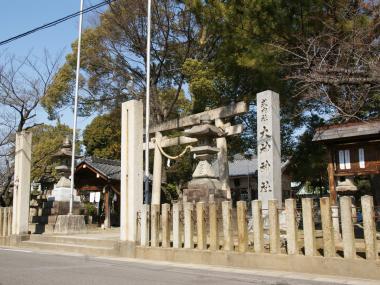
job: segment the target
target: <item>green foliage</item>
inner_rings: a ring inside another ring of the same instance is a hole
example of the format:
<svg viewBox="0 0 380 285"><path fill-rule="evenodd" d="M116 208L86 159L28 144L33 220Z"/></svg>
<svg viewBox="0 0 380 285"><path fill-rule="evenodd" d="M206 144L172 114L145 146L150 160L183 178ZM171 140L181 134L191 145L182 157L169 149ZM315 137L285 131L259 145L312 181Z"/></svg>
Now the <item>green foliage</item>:
<svg viewBox="0 0 380 285"><path fill-rule="evenodd" d="M99 24L84 31L82 38L81 61L81 86L80 115L87 115L97 111L110 111L119 107L121 103L130 99L144 99L145 94L146 26L146 3L138 0L121 0L111 4L109 9L100 16ZM183 3L175 0L153 1L152 23L153 21L151 65L151 95L152 100L151 117L154 121L160 121L187 111L187 104L182 89L185 83L182 67L187 58L194 58L200 54L207 53L207 50L199 49L197 40L198 36L197 24L193 16ZM71 91L75 82L75 72L76 41L72 46L72 52L66 58L66 62L56 75L43 101L43 106L53 117L57 109L68 104L72 99Z"/></svg>
<svg viewBox="0 0 380 285"><path fill-rule="evenodd" d="M56 173L54 167L56 164L51 156L55 153L60 149L64 140L67 135L71 135L72 130L68 126L60 124L56 126L46 125L44 124L33 127L32 131L33 135L32 144L32 162L31 181L38 181L49 167L52 171L52 175L56 177Z"/></svg>
<svg viewBox="0 0 380 285"><path fill-rule="evenodd" d="M108 114L99 116L93 119L93 120L85 129L83 133L83 143L86 149L86 154L92 156L100 158L115 159L120 159L121 143L121 114L120 109L115 109L114 111Z"/></svg>
<svg viewBox="0 0 380 285"><path fill-rule="evenodd" d="M84 204L85 212L88 216L92 216L96 214L97 213L97 209L95 205L93 203L87 202L85 203Z"/></svg>
<svg viewBox="0 0 380 285"><path fill-rule="evenodd" d="M327 172L327 163L326 150L323 146L312 141L316 128L324 123L318 116L312 116L308 119L307 128L304 133L300 136L298 145L297 145L291 158L290 169L294 181L307 182L311 189L328 185Z"/></svg>

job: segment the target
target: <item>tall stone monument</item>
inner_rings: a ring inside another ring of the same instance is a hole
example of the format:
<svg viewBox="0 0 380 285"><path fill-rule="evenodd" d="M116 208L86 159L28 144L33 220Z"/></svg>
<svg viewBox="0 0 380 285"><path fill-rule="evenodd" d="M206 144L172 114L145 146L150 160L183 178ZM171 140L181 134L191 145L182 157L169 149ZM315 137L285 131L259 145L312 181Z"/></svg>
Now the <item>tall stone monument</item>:
<svg viewBox="0 0 380 285"><path fill-rule="evenodd" d="M23 131L16 134L15 159L14 184L13 207L12 235L21 235L28 234L29 203L30 192L31 162L32 140L32 132Z"/></svg>
<svg viewBox="0 0 380 285"><path fill-rule="evenodd" d="M263 209L268 209L268 200L276 199L281 203L282 199L281 178L281 152L280 129L280 117L279 94L269 90L257 94L257 139L258 173L258 197L262 202Z"/></svg>

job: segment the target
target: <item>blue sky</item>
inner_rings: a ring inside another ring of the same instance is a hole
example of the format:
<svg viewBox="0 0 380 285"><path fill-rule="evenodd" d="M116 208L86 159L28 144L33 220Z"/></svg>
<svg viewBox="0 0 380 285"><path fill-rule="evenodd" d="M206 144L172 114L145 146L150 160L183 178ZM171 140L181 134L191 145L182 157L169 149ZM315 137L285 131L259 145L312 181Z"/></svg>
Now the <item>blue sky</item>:
<svg viewBox="0 0 380 285"><path fill-rule="evenodd" d="M14 36L72 13L79 11L80 4L80 0L37 0L33 1L21 0L14 0L10 1L2 1L0 11L0 42ZM71 43L78 37L78 26L79 18L74 18L51 28L40 31L0 47L0 54L11 54L21 58L29 53L34 56L39 57L43 55L44 49L47 49L52 56L56 55L63 51L65 55L71 51ZM61 114L61 122L72 126L72 110L68 109ZM37 121L53 124L55 122L49 122L45 112L40 107L37 111ZM78 127L82 129L90 122L92 118L79 118L78 123ZM84 24L87 26L96 15L89 13L84 15ZM84 6L87 7L102 2L102 0L84 0Z"/></svg>

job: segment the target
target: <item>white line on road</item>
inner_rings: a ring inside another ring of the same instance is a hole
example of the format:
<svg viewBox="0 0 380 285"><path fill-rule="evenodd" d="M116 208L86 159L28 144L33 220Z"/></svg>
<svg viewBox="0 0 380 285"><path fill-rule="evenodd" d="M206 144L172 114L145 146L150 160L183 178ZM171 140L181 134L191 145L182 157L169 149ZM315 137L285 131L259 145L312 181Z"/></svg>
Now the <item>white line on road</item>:
<svg viewBox="0 0 380 285"><path fill-rule="evenodd" d="M27 253L31 253L34 251L26 250L17 249L9 248L0 248L0 251L4 251L19 252Z"/></svg>

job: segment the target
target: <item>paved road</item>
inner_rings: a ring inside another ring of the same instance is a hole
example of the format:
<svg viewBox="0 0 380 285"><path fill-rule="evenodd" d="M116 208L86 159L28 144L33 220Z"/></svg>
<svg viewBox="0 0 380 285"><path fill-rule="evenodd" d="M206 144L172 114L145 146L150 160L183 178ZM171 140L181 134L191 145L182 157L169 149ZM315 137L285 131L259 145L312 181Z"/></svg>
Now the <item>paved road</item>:
<svg viewBox="0 0 380 285"><path fill-rule="evenodd" d="M314 285L337 284L366 284L359 280L348 282L344 280L336 280L324 278L317 276L261 271L236 270L225 268L200 267L184 265L177 265L161 263L149 263L141 261L95 258L85 256L61 255L50 253L45 253L4 249L0 249L0 285L21 285L25 284L32 285L95 285L100 284L104 285L133 284L168 284L225 285L250 284L273 285L302 285L307 284Z"/></svg>

